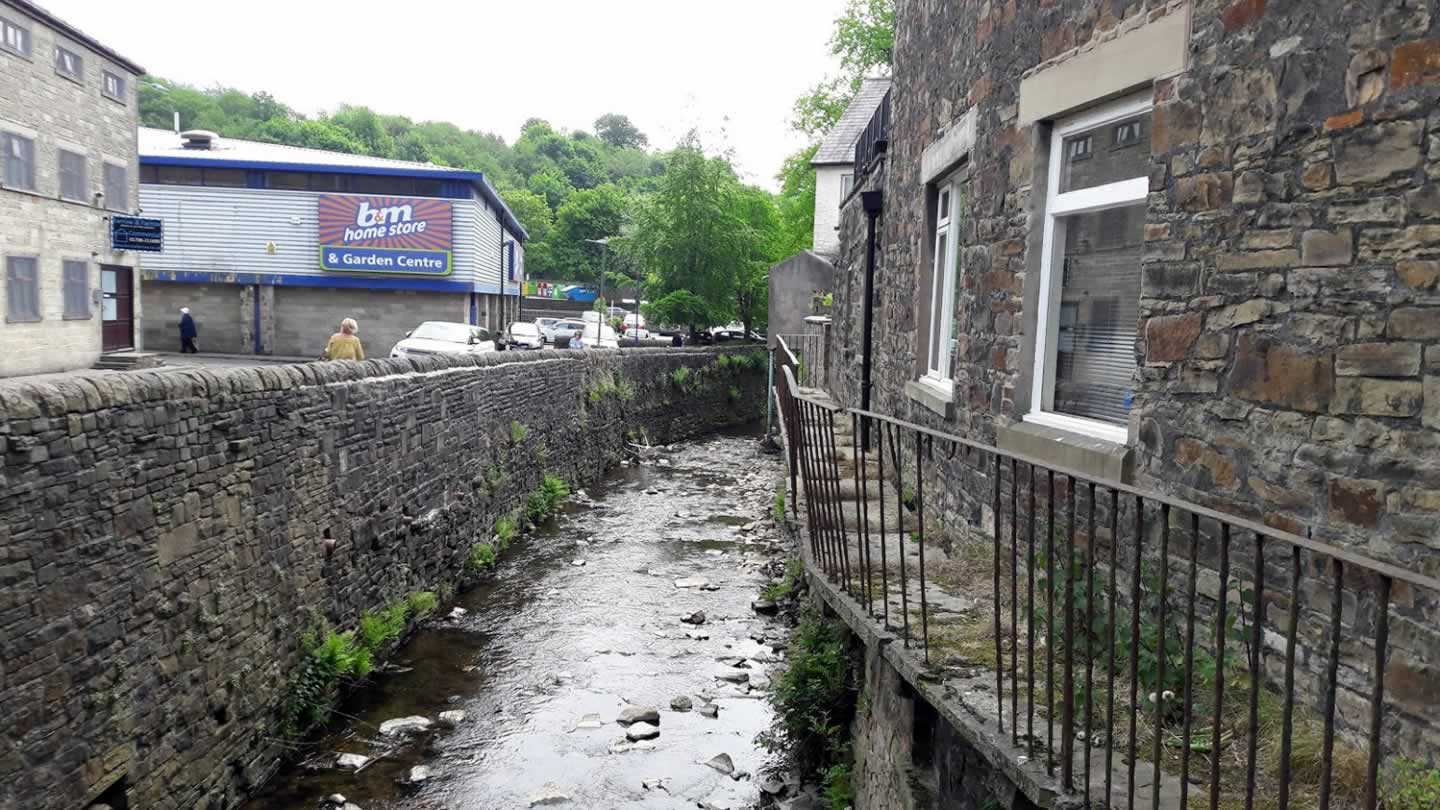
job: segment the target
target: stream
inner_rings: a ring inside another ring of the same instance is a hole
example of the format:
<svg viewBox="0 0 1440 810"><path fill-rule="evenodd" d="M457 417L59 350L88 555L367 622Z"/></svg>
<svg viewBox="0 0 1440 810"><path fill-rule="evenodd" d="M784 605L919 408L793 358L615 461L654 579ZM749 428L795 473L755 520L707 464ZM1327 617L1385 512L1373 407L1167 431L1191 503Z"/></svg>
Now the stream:
<svg viewBox="0 0 1440 810"><path fill-rule="evenodd" d="M787 632L783 622L757 615L751 605L784 556L769 515L781 460L760 451L755 436L732 433L672 447L653 459L614 470L586 493L577 493L549 523L513 544L494 571L427 622L391 660L391 668L341 707L353 720L319 740L314 754L281 770L244 810L317 810L335 793L362 810L497 810L546 806L577 808L747 808L761 805L768 766L776 763L754 740L773 720L764 691L783 650ZM617 720L625 705L657 708L659 737L634 742ZM457 709L465 715L453 728L435 727L411 736L380 734L385 720L417 715L432 721ZM389 751L357 772L337 767L329 752L374 756ZM685 623L697 610L705 613L704 624Z"/></svg>

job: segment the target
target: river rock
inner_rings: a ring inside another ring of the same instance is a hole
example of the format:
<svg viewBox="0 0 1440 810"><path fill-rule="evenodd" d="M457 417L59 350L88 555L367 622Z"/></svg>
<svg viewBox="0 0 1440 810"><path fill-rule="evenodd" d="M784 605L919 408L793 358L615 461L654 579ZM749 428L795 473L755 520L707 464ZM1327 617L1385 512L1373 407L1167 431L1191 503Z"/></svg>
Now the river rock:
<svg viewBox="0 0 1440 810"><path fill-rule="evenodd" d="M354 771L364 766L371 759L365 755L350 753L341 753L336 756L335 767L339 769Z"/></svg>
<svg viewBox="0 0 1440 810"><path fill-rule="evenodd" d="M709 585L709 580L698 577L689 577L675 580L674 583L675 587L684 589L693 588L704 588Z"/></svg>
<svg viewBox="0 0 1440 810"><path fill-rule="evenodd" d="M447 729L454 729L464 722L466 715L465 710L449 710L440 713L437 718L440 725Z"/></svg>
<svg viewBox="0 0 1440 810"><path fill-rule="evenodd" d="M695 625L703 625L706 621L706 614L702 611L696 611L682 618L681 621L687 623Z"/></svg>
<svg viewBox="0 0 1440 810"><path fill-rule="evenodd" d="M692 630L694 631L686 631L685 636L692 640L708 640L711 638L710 634L704 631Z"/></svg>
<svg viewBox="0 0 1440 810"><path fill-rule="evenodd" d="M576 729L597 729L602 728L604 724L599 714L585 714L576 724Z"/></svg>
<svg viewBox="0 0 1440 810"><path fill-rule="evenodd" d="M571 565L575 567L583 567L588 563L582 559L576 559L571 561Z"/></svg>
<svg viewBox="0 0 1440 810"><path fill-rule="evenodd" d="M738 684L748 682L751 674L743 670L731 667L727 667L716 672L714 677L720 680Z"/></svg>
<svg viewBox="0 0 1440 810"><path fill-rule="evenodd" d="M673 698L670 702L670 706L673 711L682 712L689 712L693 707L693 700L687 696L681 695Z"/></svg>
<svg viewBox="0 0 1440 810"><path fill-rule="evenodd" d="M710 718L718 718L719 707L718 704L710 703L701 705L696 711L702 716Z"/></svg>
<svg viewBox="0 0 1440 810"><path fill-rule="evenodd" d="M453 619L460 619L467 615L468 611L464 608L456 606L452 608L448 618Z"/></svg>
<svg viewBox="0 0 1440 810"><path fill-rule="evenodd" d="M383 721L378 729L383 736L392 736L405 735L423 732L429 730L433 724L428 718L421 716L410 716Z"/></svg>
<svg viewBox="0 0 1440 810"><path fill-rule="evenodd" d="M401 785L408 786L417 786L422 784L431 777L431 770L426 766L422 765L418 765L410 768L403 778L397 780Z"/></svg>
<svg viewBox="0 0 1440 810"><path fill-rule="evenodd" d="M626 734L627 739L633 742L645 740L650 740L658 737L660 733L658 726L643 722L636 722L627 729Z"/></svg>
<svg viewBox="0 0 1440 810"><path fill-rule="evenodd" d="M660 724L660 715L656 708L647 706L627 705L622 708L616 722L623 725L630 725L636 723Z"/></svg>
<svg viewBox="0 0 1440 810"><path fill-rule="evenodd" d="M749 675L748 683L751 689L760 690L768 690L771 685L771 679L766 673L756 672Z"/></svg>
<svg viewBox="0 0 1440 810"><path fill-rule="evenodd" d="M751 606L752 610L758 614L765 615L774 615L778 610L778 605L771 600L753 600Z"/></svg>
<svg viewBox="0 0 1440 810"><path fill-rule="evenodd" d="M778 778L772 776L761 780L758 784L759 789L764 794L778 797L784 795L787 790L787 786L785 782Z"/></svg>
<svg viewBox="0 0 1440 810"><path fill-rule="evenodd" d="M721 753L710 759L705 764L715 770L725 775L729 776L735 772L735 767L732 758L726 753Z"/></svg>
<svg viewBox="0 0 1440 810"><path fill-rule="evenodd" d="M559 787L552 785L547 785L538 792L530 797L528 801L530 807L545 806L551 806L569 803L571 799L570 795L562 791Z"/></svg>

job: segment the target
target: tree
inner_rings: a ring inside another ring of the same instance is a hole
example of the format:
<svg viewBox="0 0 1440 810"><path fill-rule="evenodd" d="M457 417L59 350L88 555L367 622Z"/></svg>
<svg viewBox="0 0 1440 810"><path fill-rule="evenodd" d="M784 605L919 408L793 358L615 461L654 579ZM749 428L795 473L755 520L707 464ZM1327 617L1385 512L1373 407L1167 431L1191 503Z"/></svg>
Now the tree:
<svg viewBox="0 0 1440 810"><path fill-rule="evenodd" d="M717 322L706 302L688 290L681 289L673 291L656 301L642 307L643 313L648 320L656 325L685 326L693 334L700 329Z"/></svg>
<svg viewBox="0 0 1440 810"><path fill-rule="evenodd" d="M788 256L813 248L814 222L816 195L816 172L811 163L819 145L813 145L788 156L777 178L782 185L777 203L782 245L779 255Z"/></svg>
<svg viewBox="0 0 1440 810"><path fill-rule="evenodd" d="M363 145L367 154L383 157L394 157L396 150L395 139L387 129L379 116L367 107L343 105L329 118L331 123L346 130Z"/></svg>
<svg viewBox="0 0 1440 810"><path fill-rule="evenodd" d="M615 186L608 184L591 189L579 190L569 196L564 204L557 210L555 236L551 241L556 269L572 278L582 280L598 280L602 263L608 264L612 270L619 270L614 254L604 258L600 249L586 242L618 235L624 225L628 207L628 202L623 192Z"/></svg>
<svg viewBox="0 0 1440 810"><path fill-rule="evenodd" d="M835 20L829 46L831 54L840 58L841 74L818 83L807 94L796 101L793 110L792 127L812 137L823 135L837 122L864 78L874 73L888 75L893 64L895 16L895 0L848 0L845 12Z"/></svg>
<svg viewBox="0 0 1440 810"><path fill-rule="evenodd" d="M648 139L625 115L610 113L601 116L595 120L594 125L596 136L601 140L616 148L645 148L648 144Z"/></svg>

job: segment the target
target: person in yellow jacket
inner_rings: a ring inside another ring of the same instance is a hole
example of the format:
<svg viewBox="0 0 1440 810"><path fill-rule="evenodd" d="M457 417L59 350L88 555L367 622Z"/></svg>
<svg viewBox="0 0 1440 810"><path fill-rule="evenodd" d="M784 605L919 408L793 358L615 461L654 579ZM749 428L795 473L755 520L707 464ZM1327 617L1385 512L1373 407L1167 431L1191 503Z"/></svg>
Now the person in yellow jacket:
<svg viewBox="0 0 1440 810"><path fill-rule="evenodd" d="M341 331L331 336L323 353L322 357L326 360L352 360L359 361L365 359L363 348L360 340L356 335L358 324L354 319L346 318L341 323L340 327Z"/></svg>

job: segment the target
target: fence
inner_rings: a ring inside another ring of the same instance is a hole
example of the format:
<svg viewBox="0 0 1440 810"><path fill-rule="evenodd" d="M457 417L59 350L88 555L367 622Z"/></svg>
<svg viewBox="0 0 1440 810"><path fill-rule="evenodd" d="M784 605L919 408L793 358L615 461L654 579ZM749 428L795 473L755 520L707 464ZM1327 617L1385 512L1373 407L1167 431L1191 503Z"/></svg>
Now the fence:
<svg viewBox="0 0 1440 810"><path fill-rule="evenodd" d="M857 139L855 149L854 178L857 185L869 169L872 161L881 154L887 152L891 117L891 91L887 91L865 128Z"/></svg>
<svg viewBox="0 0 1440 810"><path fill-rule="evenodd" d="M777 344L791 361L790 366L799 385L809 388L824 388L828 380L828 366L823 333L808 333L806 334L776 334Z"/></svg>
<svg viewBox="0 0 1440 810"><path fill-rule="evenodd" d="M1153 807L1189 807L1191 790L1209 792L1208 807L1279 807L1378 807L1386 735L1435 723L1434 706L1386 693L1387 668L1425 653L1392 644L1392 618L1404 622L1407 644L1434 628L1440 581L1327 544L1135 487L1096 478L871 411L839 408L823 393L802 390L790 369L777 362L776 396L792 461L792 504L798 518L801 480L812 563L928 663L984 663L999 703L994 721L1020 757L1040 759L1060 790L1093 806L1135 808L1137 793ZM969 534L984 536L983 551L936 536L931 492L937 482L946 482L940 496L967 504ZM1337 735L1337 713L1343 726L1363 733Z"/></svg>

